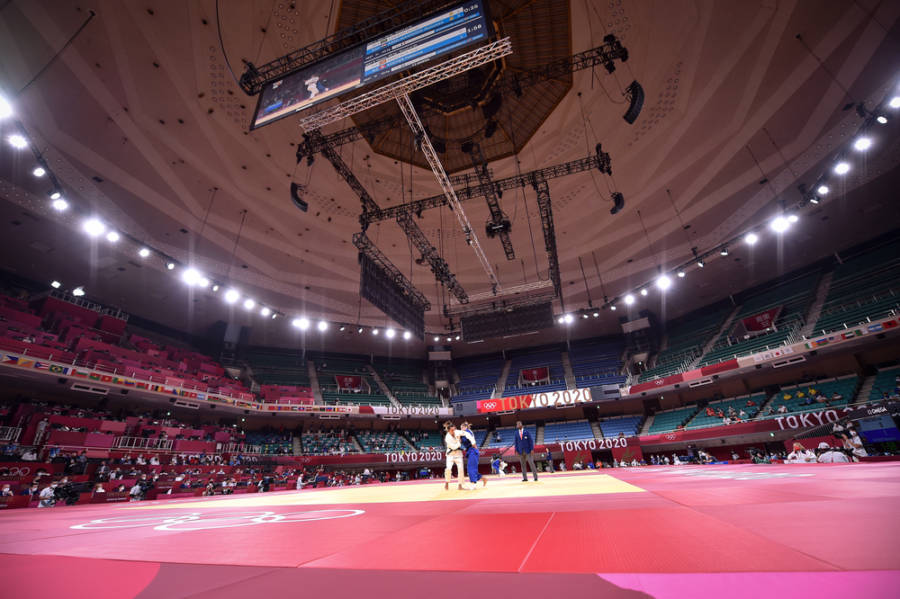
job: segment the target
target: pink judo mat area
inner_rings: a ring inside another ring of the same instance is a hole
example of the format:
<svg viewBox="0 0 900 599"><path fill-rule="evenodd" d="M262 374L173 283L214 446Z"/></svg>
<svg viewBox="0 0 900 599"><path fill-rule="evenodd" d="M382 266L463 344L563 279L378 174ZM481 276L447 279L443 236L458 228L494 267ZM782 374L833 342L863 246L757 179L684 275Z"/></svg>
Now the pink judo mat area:
<svg viewBox="0 0 900 599"><path fill-rule="evenodd" d="M541 596L552 597L755 598L900 597L900 463L889 463L651 467L554 474L524 484L518 477L490 478L485 488L445 491L438 481L401 483L197 499L14 510L0 514L0 570L4 597L122 598L127 597L234 597L293 596L430 598Z"/></svg>

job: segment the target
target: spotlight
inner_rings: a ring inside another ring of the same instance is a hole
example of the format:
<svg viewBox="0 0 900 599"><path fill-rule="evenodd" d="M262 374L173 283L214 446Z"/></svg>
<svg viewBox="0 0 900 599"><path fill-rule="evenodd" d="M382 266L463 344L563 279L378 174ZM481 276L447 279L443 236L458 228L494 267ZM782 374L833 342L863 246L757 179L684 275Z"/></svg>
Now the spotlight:
<svg viewBox="0 0 900 599"><path fill-rule="evenodd" d="M138 253L141 258L145 258L149 257L151 253L149 249L145 247L139 250Z"/></svg>
<svg viewBox="0 0 900 599"><path fill-rule="evenodd" d="M583 313L585 314L582 314L582 318L585 319L589 318L589 315L587 313Z"/></svg>
<svg viewBox="0 0 900 599"><path fill-rule="evenodd" d="M345 332L346 326L341 325L343 326L341 326L339 327L339 331L343 332L344 330Z"/></svg>
<svg viewBox="0 0 900 599"><path fill-rule="evenodd" d="M884 115L879 115L876 117L876 121L880 124L885 125L883 124L887 124L888 120L888 118Z"/></svg>
<svg viewBox="0 0 900 599"><path fill-rule="evenodd" d="M300 318L296 318L292 320L292 326L296 328L304 331L308 329L310 325L310 323L308 319L302 317Z"/></svg>
<svg viewBox="0 0 900 599"><path fill-rule="evenodd" d="M42 177L46 174L46 170L42 167L39 166L34 168L32 172L33 176L38 177L38 178Z"/></svg>
<svg viewBox="0 0 900 599"><path fill-rule="evenodd" d="M273 312L271 316L271 319L275 320L278 316L278 314L277 312Z"/></svg>
<svg viewBox="0 0 900 599"><path fill-rule="evenodd" d="M656 285L662 292L670 288L672 283L671 279L666 275L660 275L656 281Z"/></svg>
<svg viewBox="0 0 900 599"><path fill-rule="evenodd" d="M260 311L261 316L269 316L271 313L271 309L267 307L262 307Z"/></svg>
<svg viewBox="0 0 900 599"><path fill-rule="evenodd" d="M624 301L626 305L633 305L635 302L635 298L632 294L628 294L624 297Z"/></svg>
<svg viewBox="0 0 900 599"><path fill-rule="evenodd" d="M617 308L615 304L614 304L610 306L610 309L613 311L617 310Z"/></svg>
<svg viewBox="0 0 900 599"><path fill-rule="evenodd" d="M705 262L701 259L702 260L698 260L697 263L698 268L704 268L705 266Z"/></svg>
<svg viewBox="0 0 900 599"><path fill-rule="evenodd" d="M900 108L900 96L895 96L888 102L888 106L893 109Z"/></svg>
<svg viewBox="0 0 900 599"><path fill-rule="evenodd" d="M648 294L648 292L646 288L642 288L639 293L643 296L647 296Z"/></svg>
<svg viewBox="0 0 900 599"><path fill-rule="evenodd" d="M599 313L597 312L593 312L593 317L595 318L599 317Z"/></svg>
<svg viewBox="0 0 900 599"><path fill-rule="evenodd" d="M97 237L103 234L106 230L106 226L102 222L95 218L91 218L83 222L83 229L89 236L93 237Z"/></svg>
<svg viewBox="0 0 900 599"><path fill-rule="evenodd" d="M790 227L790 223L788 219L782 216L778 216L770 222L770 227L774 232L779 233L783 233Z"/></svg>
<svg viewBox="0 0 900 599"><path fill-rule="evenodd" d="M358 331L357 329L358 334L362 334L363 330L363 327L358 327Z"/></svg>
<svg viewBox="0 0 900 599"><path fill-rule="evenodd" d="M190 267L182 271L181 276L183 282L188 285L191 286L197 285L202 277L199 271L191 267Z"/></svg>
<svg viewBox="0 0 900 599"><path fill-rule="evenodd" d="M566 314L564 317L564 322L567 324L571 324L574 320L574 318L572 314Z"/></svg>
<svg viewBox="0 0 900 599"><path fill-rule="evenodd" d="M826 195L829 193L830 189L827 185L823 184L819 186L818 186L817 190L816 190L819 195Z"/></svg>
<svg viewBox="0 0 900 599"><path fill-rule="evenodd" d="M61 287L61 283L59 281L55 280L53 280L50 285L51 287L55 289L59 289Z"/></svg>
<svg viewBox="0 0 900 599"><path fill-rule="evenodd" d="M19 134L12 134L7 137L8 143L12 146L17 149L25 149L28 145L28 141L23 135Z"/></svg>
<svg viewBox="0 0 900 599"><path fill-rule="evenodd" d="M107 241L111 243L115 243L119 241L120 239L120 234L115 231L111 231L107 233L106 237Z"/></svg>
<svg viewBox="0 0 900 599"><path fill-rule="evenodd" d="M455 338L456 341L459 341L460 339L460 335L456 335Z"/></svg>
<svg viewBox="0 0 900 599"><path fill-rule="evenodd" d="M440 338L439 336L435 336L434 339L435 342L439 342Z"/></svg>
<svg viewBox="0 0 900 599"><path fill-rule="evenodd" d="M328 323L324 320L320 320L317 325L317 329L321 332L322 332L326 331L328 327Z"/></svg>
<svg viewBox="0 0 900 599"><path fill-rule="evenodd" d="M56 200L61 198L61 193L58 191L53 191L50 195L51 200Z"/></svg>
<svg viewBox="0 0 900 599"><path fill-rule="evenodd" d="M248 298L243 302L243 306L245 310L252 310L255 306L256 304L254 300L250 298Z"/></svg>
<svg viewBox="0 0 900 599"><path fill-rule="evenodd" d="M230 289L225 292L224 297L225 302L229 304L233 304L237 302L240 298L240 293L235 289Z"/></svg>
<svg viewBox="0 0 900 599"><path fill-rule="evenodd" d="M679 278L683 278L686 276L686 272L683 270L679 270L677 274L677 275Z"/></svg>
<svg viewBox="0 0 900 599"><path fill-rule="evenodd" d="M52 201L51 205L53 209L59 212L62 212L68 209L69 205L67 201L61 197L57 197Z"/></svg>
<svg viewBox="0 0 900 599"><path fill-rule="evenodd" d="M810 196L809 201L812 204L817 205L819 202L820 201L818 197L816 196Z"/></svg>
<svg viewBox="0 0 900 599"><path fill-rule="evenodd" d="M77 297L81 297L85 295L85 291L84 291L83 287L79 286L72 290L72 295Z"/></svg>
<svg viewBox="0 0 900 599"><path fill-rule="evenodd" d="M840 161L842 162L837 163L834 168L834 172L839 175L843 175L849 172L850 168L850 164L844 161Z"/></svg>
<svg viewBox="0 0 900 599"><path fill-rule="evenodd" d="M205 289L205 288L209 287L210 283L209 279L205 277L201 277L198 283L200 287Z"/></svg>
<svg viewBox="0 0 900 599"><path fill-rule="evenodd" d="M376 336L379 334L379 330L376 328L377 329L372 329L372 334Z"/></svg>
<svg viewBox="0 0 900 599"><path fill-rule="evenodd" d="M865 151L871 148L873 141L868 137L861 137L856 139L853 145L854 149L858 151Z"/></svg>
<svg viewBox="0 0 900 599"><path fill-rule="evenodd" d="M789 223L793 224L794 223L798 222L799 218L796 214L792 214L787 217Z"/></svg>
<svg viewBox="0 0 900 599"><path fill-rule="evenodd" d="M212 287L212 291L217 293L220 287L218 284L214 284Z"/></svg>
<svg viewBox="0 0 900 599"><path fill-rule="evenodd" d="M403 336L404 340L409 340L412 336L410 332L408 331L404 331Z"/></svg>
<svg viewBox="0 0 900 599"><path fill-rule="evenodd" d="M744 238L745 243L752 246L758 242L759 238L757 234L753 232L749 232Z"/></svg>
<svg viewBox="0 0 900 599"><path fill-rule="evenodd" d="M166 269L169 270L174 270L175 268L175 263L173 262L167 262L166 265Z"/></svg>
<svg viewBox="0 0 900 599"><path fill-rule="evenodd" d="M393 339L395 336L395 330L392 328L388 328L385 332L385 336L390 339Z"/></svg>
<svg viewBox="0 0 900 599"><path fill-rule="evenodd" d="M728 256L729 252L727 247L723 247L720 251L720 255L723 256Z"/></svg>
<svg viewBox="0 0 900 599"><path fill-rule="evenodd" d="M11 117L14 113L12 106L8 100L0 95L0 120L5 119Z"/></svg>
<svg viewBox="0 0 900 599"><path fill-rule="evenodd" d="M446 340L448 343L452 341L452 338L451 337L447 337Z"/></svg>

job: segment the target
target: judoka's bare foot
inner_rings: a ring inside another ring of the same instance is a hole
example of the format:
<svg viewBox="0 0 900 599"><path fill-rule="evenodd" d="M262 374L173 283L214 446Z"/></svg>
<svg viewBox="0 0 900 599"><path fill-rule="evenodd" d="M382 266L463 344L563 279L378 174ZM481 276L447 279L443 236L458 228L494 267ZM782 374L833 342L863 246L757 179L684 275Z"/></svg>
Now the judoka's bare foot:
<svg viewBox="0 0 900 599"><path fill-rule="evenodd" d="M445 482L445 490L448 490L449 488L449 483Z"/></svg>
<svg viewBox="0 0 900 599"><path fill-rule="evenodd" d="M487 479L486 478L482 478L483 487L486 487L487 481Z"/></svg>
<svg viewBox="0 0 900 599"><path fill-rule="evenodd" d="M463 490L463 486L462 484L458 484L458 490Z"/></svg>

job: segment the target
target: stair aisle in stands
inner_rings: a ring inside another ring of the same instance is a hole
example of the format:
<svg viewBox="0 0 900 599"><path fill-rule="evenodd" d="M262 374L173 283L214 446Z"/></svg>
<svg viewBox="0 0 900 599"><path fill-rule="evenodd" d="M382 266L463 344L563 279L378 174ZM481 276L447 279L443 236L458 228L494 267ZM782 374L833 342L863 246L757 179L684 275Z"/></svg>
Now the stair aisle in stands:
<svg viewBox="0 0 900 599"><path fill-rule="evenodd" d="M314 361L308 359L307 366L308 374L311 388L313 392L315 403L318 405L324 405L324 401L316 370Z"/></svg>
<svg viewBox="0 0 900 599"><path fill-rule="evenodd" d="M565 375L566 386L569 391L577 389L577 383L573 371L568 351L563 351L561 354L561 359Z"/></svg>
<svg viewBox="0 0 900 599"><path fill-rule="evenodd" d="M498 398L502 397L505 390L507 380L511 366L511 360L507 359L496 383L491 398Z"/></svg>
<svg viewBox="0 0 900 599"><path fill-rule="evenodd" d="M807 315L805 323L801 331L801 336L807 338L811 336L818 320L825 302L827 298L833 276L833 271L829 271L823 275L816 291L816 295Z"/></svg>

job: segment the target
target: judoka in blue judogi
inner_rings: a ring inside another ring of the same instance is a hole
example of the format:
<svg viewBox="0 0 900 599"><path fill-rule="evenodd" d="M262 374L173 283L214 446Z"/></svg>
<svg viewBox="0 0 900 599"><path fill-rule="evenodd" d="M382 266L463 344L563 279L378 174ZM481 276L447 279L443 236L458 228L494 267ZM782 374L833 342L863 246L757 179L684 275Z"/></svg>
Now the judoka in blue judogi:
<svg viewBox="0 0 900 599"><path fill-rule="evenodd" d="M466 468L470 481L475 486L480 479L484 487L488 481L479 473L478 468L480 454L475 437L470 428L469 423L463 422L460 426L461 435L460 438L460 443L467 459Z"/></svg>

